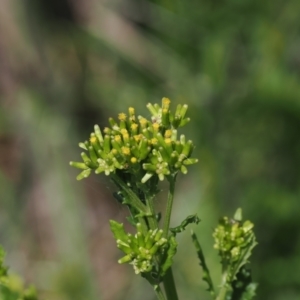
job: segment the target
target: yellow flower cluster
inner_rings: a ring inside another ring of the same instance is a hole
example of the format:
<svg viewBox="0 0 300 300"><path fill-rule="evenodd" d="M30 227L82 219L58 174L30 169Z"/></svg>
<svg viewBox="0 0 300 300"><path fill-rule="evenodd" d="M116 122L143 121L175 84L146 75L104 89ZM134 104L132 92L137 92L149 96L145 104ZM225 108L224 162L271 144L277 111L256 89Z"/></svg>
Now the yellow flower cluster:
<svg viewBox="0 0 300 300"><path fill-rule="evenodd" d="M170 110L170 100L163 97L161 106L157 104L147 104L147 107L151 114L151 119L149 120L141 116L136 117L134 108L130 107L127 115L121 112L118 116L118 122L111 118L109 119L110 127L105 127L102 133L98 125L94 125L94 132L91 133L90 140L78 145L86 151L81 153L83 162L70 162L70 165L84 170L77 177L78 180L88 177L93 169L96 174L104 172L106 176L112 173L121 171L132 175L138 180L144 183L153 176L158 176L159 180L164 180L165 176L175 174L179 171L185 174L187 173L187 166L195 163L199 160L190 157L194 148L192 141L186 141L185 135L181 135L178 139L177 128L186 125L190 119L185 117L188 105L178 105L174 114Z"/></svg>

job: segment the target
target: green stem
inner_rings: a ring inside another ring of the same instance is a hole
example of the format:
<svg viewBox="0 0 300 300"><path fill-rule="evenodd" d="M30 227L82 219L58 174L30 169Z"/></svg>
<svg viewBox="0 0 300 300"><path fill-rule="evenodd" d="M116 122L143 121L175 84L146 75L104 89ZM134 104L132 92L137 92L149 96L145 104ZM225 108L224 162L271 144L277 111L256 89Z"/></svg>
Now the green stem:
<svg viewBox="0 0 300 300"><path fill-rule="evenodd" d="M138 219L139 223L141 223L142 227L142 231L145 235L148 231L148 229L145 219L143 217L139 217Z"/></svg>
<svg viewBox="0 0 300 300"><path fill-rule="evenodd" d="M219 293L216 299L217 300L225 300L226 298L227 292L227 288L224 284L221 288Z"/></svg>
<svg viewBox="0 0 300 300"><path fill-rule="evenodd" d="M169 182L169 189L167 202L166 211L164 222L163 231L163 235L166 239L168 236L169 228L171 215L173 202L174 196L175 185L176 179L176 174L174 175L172 175L168 178Z"/></svg>
<svg viewBox="0 0 300 300"><path fill-rule="evenodd" d="M151 196L146 198L146 204L151 213L151 216L147 217L147 219L150 229L154 230L158 228L157 219L156 221L154 208L153 197Z"/></svg>
<svg viewBox="0 0 300 300"><path fill-rule="evenodd" d="M174 175L169 176L168 181L169 179L169 189L165 216L163 228L163 237L168 238L169 227L170 223L172 209L174 196L176 178L176 174ZM163 281L164 287L166 294L168 300L178 300L178 297L175 284L173 274L171 266L166 272L165 277L164 275Z"/></svg>
<svg viewBox="0 0 300 300"><path fill-rule="evenodd" d="M227 274L226 267L225 269L223 265L222 283L221 288L216 299L217 300L225 300L226 298L226 297L228 290L228 285L226 284L227 278Z"/></svg>
<svg viewBox="0 0 300 300"><path fill-rule="evenodd" d="M162 300L166 300L165 296L162 291L159 285L155 286L154 285L154 290L157 297L157 299Z"/></svg>
<svg viewBox="0 0 300 300"><path fill-rule="evenodd" d="M131 189L131 188L126 185L122 179L121 179L115 174L111 176L112 180L117 184L117 186L121 187L123 191L127 194L130 200L130 203L127 204L131 205L136 208L139 212L144 214L145 215L149 215L150 213L147 208L136 195Z"/></svg>
<svg viewBox="0 0 300 300"><path fill-rule="evenodd" d="M164 287L166 294L168 300L178 300L178 297L175 284L173 274L171 266L166 272L165 277L164 275L163 281Z"/></svg>

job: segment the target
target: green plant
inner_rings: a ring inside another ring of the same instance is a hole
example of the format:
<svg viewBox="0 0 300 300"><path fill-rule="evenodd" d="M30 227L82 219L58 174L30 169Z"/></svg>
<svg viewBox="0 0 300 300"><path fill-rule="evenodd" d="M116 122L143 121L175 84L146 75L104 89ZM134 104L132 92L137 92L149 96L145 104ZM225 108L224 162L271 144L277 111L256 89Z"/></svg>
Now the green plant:
<svg viewBox="0 0 300 300"><path fill-rule="evenodd" d="M174 113L170 109L170 102L169 98L163 98L161 105L148 103L147 107L152 116L149 120L141 116L136 116L134 108L129 108L128 116L124 113L120 113L117 121L112 118L109 119L110 127L104 128L103 133L96 124L89 140L78 145L86 151L81 153L82 162L70 162L70 165L83 170L76 178L80 180L89 176L92 170L97 174L103 173L111 178L117 188L115 196L120 203L128 206L130 213L128 220L136 229L136 235L125 232L123 225L113 220L109 222L118 247L125 255L117 262L131 264L135 272L145 278L153 287L158 299L176 300L178 297L172 273L172 265L177 246L176 235L185 230L188 224L192 223L199 224L199 218L195 215L188 216L180 225L174 228L170 228L170 223L177 173L187 174L189 166L199 161L191 156L195 145L182 134L179 136L178 129L186 125L190 120L186 115L188 105L178 105ZM239 208L233 219L223 218L219 223L214 233L215 247L219 252L221 258L222 272L222 282L219 291L215 291L201 247L196 235L192 232L192 237L204 274L203 278L208 284L208 289L213 299L241 299L245 300L252 299L255 293L256 285L252 283L250 275L246 268L251 251L256 244L252 223L248 221L242 223L242 214ZM169 189L163 221L161 225L161 213L155 210L154 200L160 190L158 186L160 181L168 180ZM164 293L161 287L161 282L164 287Z"/></svg>
<svg viewBox="0 0 300 300"><path fill-rule="evenodd" d="M0 245L0 300L37 300L35 289L33 286L27 287L29 288L24 288L23 282L22 281L19 276L11 274L8 273L8 269L7 267L3 265L5 255L4 251Z"/></svg>

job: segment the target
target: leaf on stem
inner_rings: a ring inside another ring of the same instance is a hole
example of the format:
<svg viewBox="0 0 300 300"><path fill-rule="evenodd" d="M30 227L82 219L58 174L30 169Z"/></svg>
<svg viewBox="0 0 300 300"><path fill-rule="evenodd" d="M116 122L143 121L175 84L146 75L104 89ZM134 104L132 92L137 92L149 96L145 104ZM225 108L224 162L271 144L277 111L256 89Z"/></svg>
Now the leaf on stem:
<svg viewBox="0 0 300 300"><path fill-rule="evenodd" d="M202 278L208 285L208 289L207 289L213 297L215 294L215 292L213 284L208 267L207 267L203 252L202 248L195 233L192 231L191 230L191 234L193 242L197 252L197 255L199 259L199 263L202 268L203 272L203 274Z"/></svg>
<svg viewBox="0 0 300 300"><path fill-rule="evenodd" d="M253 298L256 294L257 283L253 283L252 281L251 274L250 270L243 266L239 271L236 277L236 280L233 281L231 285L232 289L231 298L231 300L252 300Z"/></svg>
<svg viewBox="0 0 300 300"><path fill-rule="evenodd" d="M184 221L182 221L180 225L176 227L172 228L170 228L170 230L175 237L176 235L176 234L181 232L185 230L188 224L194 223L197 224L201 221L200 220L197 215L196 213L195 215L191 215L187 217L186 218Z"/></svg>
<svg viewBox="0 0 300 300"><path fill-rule="evenodd" d="M176 253L177 249L177 243L174 236L170 236L169 240L168 241L169 246L167 251L165 257L163 264L160 267L160 276L163 277L166 273L167 270L171 267L173 262L173 258Z"/></svg>

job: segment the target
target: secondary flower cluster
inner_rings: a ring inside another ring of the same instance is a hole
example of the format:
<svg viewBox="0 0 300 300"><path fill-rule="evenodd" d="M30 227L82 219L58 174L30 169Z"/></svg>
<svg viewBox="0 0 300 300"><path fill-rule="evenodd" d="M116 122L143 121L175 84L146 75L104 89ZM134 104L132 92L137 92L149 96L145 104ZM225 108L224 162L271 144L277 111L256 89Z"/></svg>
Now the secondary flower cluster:
<svg viewBox="0 0 300 300"><path fill-rule="evenodd" d="M121 112L118 116L118 122L111 118L109 119L110 127L105 127L102 133L98 125L94 125L94 132L91 133L89 140L78 145L86 151L80 154L84 162L70 162L70 165L84 170L77 177L78 180L88 177L93 169L96 174L104 172L106 176L119 170L129 173L144 183L156 174L160 180L164 180L165 176L178 172L187 173L187 166L195 163L199 160L190 157L194 148L192 140L186 141L185 135L181 135L178 139L177 128L186 125L190 119L185 117L188 105L178 105L174 114L170 110L170 100L163 97L161 107L157 104L147 104L147 107L151 114L151 119L149 120L141 116L136 117L134 108L130 107L127 115Z"/></svg>
<svg viewBox="0 0 300 300"><path fill-rule="evenodd" d="M229 219L228 217L225 217L220 220L219 224L215 230L213 234L215 241L214 248L219 250L219 253L223 260L229 262L229 261L233 262L239 259L242 251L245 246L249 245L249 241L254 238L253 227L255 226L250 221L246 221L242 223L233 219Z"/></svg>
<svg viewBox="0 0 300 300"><path fill-rule="evenodd" d="M158 254L163 254L166 250L167 243L167 239L163 238L163 230L150 230L144 235L142 231L141 224L139 223L136 224L137 232L134 236L125 232L122 224L116 222L112 220L110 222L111 229L115 237L117 243L117 247L125 253L126 255L117 261L121 264L124 263L129 263L133 265L134 270L136 274L149 272L152 270L155 263L154 260L154 256Z"/></svg>

